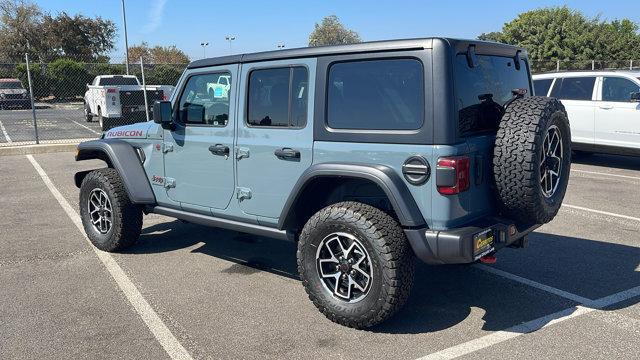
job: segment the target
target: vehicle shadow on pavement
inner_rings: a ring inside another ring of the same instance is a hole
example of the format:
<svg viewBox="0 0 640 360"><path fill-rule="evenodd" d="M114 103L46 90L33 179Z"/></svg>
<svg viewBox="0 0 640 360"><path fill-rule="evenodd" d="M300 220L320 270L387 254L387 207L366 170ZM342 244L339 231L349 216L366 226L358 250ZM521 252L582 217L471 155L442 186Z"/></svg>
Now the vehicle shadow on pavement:
<svg viewBox="0 0 640 360"><path fill-rule="evenodd" d="M581 154L572 157L572 162L577 164L598 166L640 171L640 157L616 155L600 154Z"/></svg>
<svg viewBox="0 0 640 360"><path fill-rule="evenodd" d="M419 334L445 330L462 322L474 312L481 311L484 324L478 324L483 330L492 331L504 330L528 321L577 305L571 301L466 265L431 266L418 262L416 268L415 285L406 306L390 320L367 331L396 334ZM531 245L525 249L506 249L499 253L498 267L505 271L594 300L640 285L640 273L636 270L640 264L640 248L611 243L544 233L533 233L530 238ZM296 243L189 224L176 220L157 224L144 228L139 243L127 252L137 254L168 252L193 247L192 252L204 254L236 263L221 272L248 275L262 271L298 280L296 261ZM629 307L640 300L623 303Z"/></svg>

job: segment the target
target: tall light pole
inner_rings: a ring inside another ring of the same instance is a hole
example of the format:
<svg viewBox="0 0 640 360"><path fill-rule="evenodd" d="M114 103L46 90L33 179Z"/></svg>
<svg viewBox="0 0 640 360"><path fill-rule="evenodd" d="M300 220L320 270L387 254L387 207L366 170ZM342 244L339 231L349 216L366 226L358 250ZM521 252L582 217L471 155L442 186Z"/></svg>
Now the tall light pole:
<svg viewBox="0 0 640 360"><path fill-rule="evenodd" d="M129 75L129 55L128 48L127 27L126 19L125 6L125 0L122 0L122 9L124 28L124 38L125 42L126 62L126 74Z"/></svg>
<svg viewBox="0 0 640 360"><path fill-rule="evenodd" d="M201 45L203 49L203 58L206 58L206 48L209 44L209 42L203 42L199 45Z"/></svg>
<svg viewBox="0 0 640 360"><path fill-rule="evenodd" d="M281 49L285 48L285 44L283 43L278 43L277 46L278 49Z"/></svg>
<svg viewBox="0 0 640 360"><path fill-rule="evenodd" d="M227 35L226 37L225 35L225 40L229 42L229 53L233 52L232 51L232 40L233 42L236 38L235 36L231 35Z"/></svg>

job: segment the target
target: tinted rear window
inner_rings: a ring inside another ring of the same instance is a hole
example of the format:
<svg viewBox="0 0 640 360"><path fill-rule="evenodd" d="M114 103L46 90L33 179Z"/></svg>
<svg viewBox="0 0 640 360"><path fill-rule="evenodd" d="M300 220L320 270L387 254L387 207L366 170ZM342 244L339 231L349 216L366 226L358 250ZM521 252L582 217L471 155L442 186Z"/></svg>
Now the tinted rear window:
<svg viewBox="0 0 640 360"><path fill-rule="evenodd" d="M526 89L530 94L529 76L525 60L521 60L520 69L516 69L513 58L481 55L477 56L477 66L470 68L465 54L456 55L455 74L455 95L459 126L459 133L461 137L484 132L493 132L497 130L503 111L503 105L513 97L512 90L517 89Z"/></svg>
<svg viewBox="0 0 640 360"><path fill-rule="evenodd" d="M558 78L555 83L550 96L563 100L592 100L593 89L595 82L595 77L572 77L568 78Z"/></svg>
<svg viewBox="0 0 640 360"><path fill-rule="evenodd" d="M549 90L553 81L553 79L542 79L538 80L534 80L533 82L534 86L535 94L539 96L547 96Z"/></svg>
<svg viewBox="0 0 640 360"><path fill-rule="evenodd" d="M327 101L327 120L329 127L337 129L376 130L415 130L422 127L424 115L424 90L423 69L420 61L413 59L392 59L388 60L372 60L352 62L334 63L329 70L329 75Z"/></svg>
<svg viewBox="0 0 640 360"><path fill-rule="evenodd" d="M137 79L136 78L126 77L114 77L110 78L101 78L99 84L101 86L108 86L129 85L138 85Z"/></svg>

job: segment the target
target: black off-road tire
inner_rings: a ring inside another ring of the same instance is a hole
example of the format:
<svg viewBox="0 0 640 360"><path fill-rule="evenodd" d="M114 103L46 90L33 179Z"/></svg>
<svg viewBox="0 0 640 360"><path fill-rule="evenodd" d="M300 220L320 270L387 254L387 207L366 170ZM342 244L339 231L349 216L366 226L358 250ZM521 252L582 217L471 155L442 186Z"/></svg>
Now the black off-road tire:
<svg viewBox="0 0 640 360"><path fill-rule="evenodd" d="M395 314L405 304L413 285L415 257L403 231L396 221L386 213L374 207L359 202L341 202L329 206L314 214L305 225L299 239L297 255L298 269L304 287L314 305L329 319L337 323L354 328L367 328L383 322ZM347 233L357 238L369 254L372 274L369 290L359 302L351 303L337 297L325 287L318 272L316 255L319 244L329 235L337 232Z"/></svg>
<svg viewBox="0 0 640 360"><path fill-rule="evenodd" d="M494 179L498 197L501 202L505 214L523 222L532 223L547 223L555 217L565 196L571 164L571 136L569 122L565 108L559 100L547 97L533 96L514 100L506 109L500 123L495 142L493 165ZM550 132L550 127L561 134L562 152L562 161L557 161L560 165L560 177L556 189L551 196L545 196L541 184L541 173L546 165L542 162L543 144L546 135Z"/></svg>
<svg viewBox="0 0 640 360"><path fill-rule="evenodd" d="M141 207L131 203L120 177L116 170L111 168L103 168L91 172L86 175L81 185L79 199L80 214L85 231L92 244L101 250L111 252L118 252L134 244L138 239L141 233L143 213ZM93 226L89 213L89 196L94 189L101 189L108 196L112 210L112 221L111 228L106 233L102 233Z"/></svg>
<svg viewBox="0 0 640 360"><path fill-rule="evenodd" d="M106 121L107 119L102 115L102 111L101 108L98 107L98 121L100 128L103 132L109 130L110 127L108 125Z"/></svg>
<svg viewBox="0 0 640 360"><path fill-rule="evenodd" d="M84 106L85 121L88 122L92 122L93 118L93 116L91 113L90 107L89 104L85 103Z"/></svg>

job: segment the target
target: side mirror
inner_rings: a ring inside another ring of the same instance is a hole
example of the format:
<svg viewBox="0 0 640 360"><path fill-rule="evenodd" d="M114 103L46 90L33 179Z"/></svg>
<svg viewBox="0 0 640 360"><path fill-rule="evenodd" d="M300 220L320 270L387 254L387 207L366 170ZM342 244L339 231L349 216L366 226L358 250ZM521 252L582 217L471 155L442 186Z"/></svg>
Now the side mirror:
<svg viewBox="0 0 640 360"><path fill-rule="evenodd" d="M632 92L630 98L632 102L640 102L640 92Z"/></svg>
<svg viewBox="0 0 640 360"><path fill-rule="evenodd" d="M172 113L171 102L167 101L155 101L153 108L153 121L158 124L159 124L165 129L170 129L172 122Z"/></svg>

